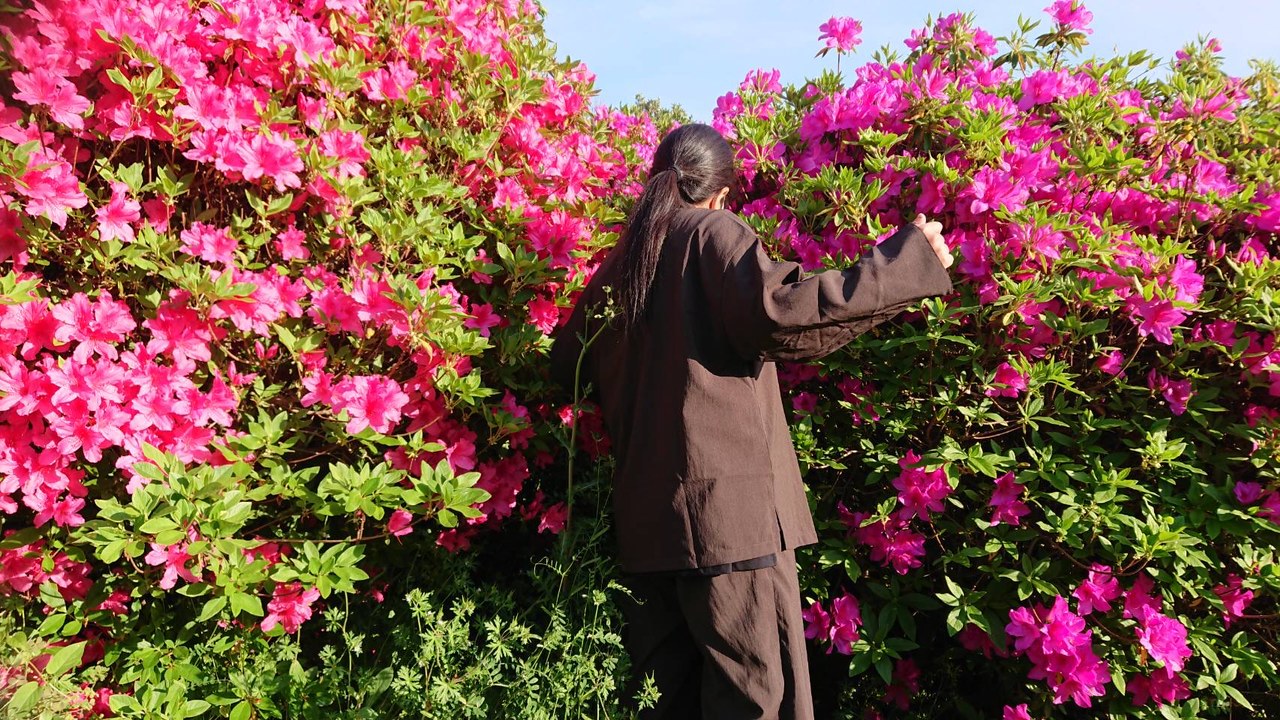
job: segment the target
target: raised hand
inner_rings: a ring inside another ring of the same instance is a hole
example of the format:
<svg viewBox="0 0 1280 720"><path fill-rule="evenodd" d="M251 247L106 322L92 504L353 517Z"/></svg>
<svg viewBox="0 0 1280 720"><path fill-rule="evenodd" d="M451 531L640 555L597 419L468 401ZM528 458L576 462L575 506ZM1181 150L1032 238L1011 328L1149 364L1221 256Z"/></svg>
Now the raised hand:
<svg viewBox="0 0 1280 720"><path fill-rule="evenodd" d="M921 229L944 268L948 268L953 264L954 260L945 241L941 223L936 221L929 221L922 212L911 222Z"/></svg>

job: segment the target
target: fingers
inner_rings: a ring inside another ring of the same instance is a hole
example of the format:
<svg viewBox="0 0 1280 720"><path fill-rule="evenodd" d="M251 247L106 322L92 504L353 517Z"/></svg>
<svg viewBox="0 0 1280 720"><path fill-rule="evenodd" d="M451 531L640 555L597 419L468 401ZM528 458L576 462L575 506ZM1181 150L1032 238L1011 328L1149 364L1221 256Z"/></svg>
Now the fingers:
<svg viewBox="0 0 1280 720"><path fill-rule="evenodd" d="M934 251L944 268L948 268L953 264L954 259L950 251L940 236L937 242L932 244Z"/></svg>
<svg viewBox="0 0 1280 720"><path fill-rule="evenodd" d="M937 221L929 221L923 213L918 213L911 223L916 226L922 231L944 268L949 268L954 263L954 259L946 243L942 223Z"/></svg>
<svg viewBox="0 0 1280 720"><path fill-rule="evenodd" d="M939 260L944 268L949 268L954 264L954 259L951 253L947 250L937 251L935 250Z"/></svg>
<svg viewBox="0 0 1280 720"><path fill-rule="evenodd" d="M940 231L940 224L936 223L930 223L930 225L939 225L938 232L930 232L926 229L926 236L931 246L944 268L950 267L954 261L944 236Z"/></svg>

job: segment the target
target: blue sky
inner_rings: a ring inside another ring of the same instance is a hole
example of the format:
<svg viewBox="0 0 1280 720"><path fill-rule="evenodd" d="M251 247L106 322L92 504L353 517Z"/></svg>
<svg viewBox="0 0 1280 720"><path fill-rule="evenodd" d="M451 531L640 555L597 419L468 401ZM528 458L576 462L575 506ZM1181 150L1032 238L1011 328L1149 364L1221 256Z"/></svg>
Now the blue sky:
<svg viewBox="0 0 1280 720"><path fill-rule="evenodd" d="M757 68L780 68L784 82L798 82L836 64L834 55L817 59L819 25L832 15L855 17L863 23L863 43L851 60L858 65L884 44L903 51L902 40L928 16L961 10L974 12L979 25L998 38L1015 29L1018 15L1048 21L1043 9L1051 0L841 0L630 0L542 0L549 38L558 45L561 55L584 61L597 75L598 101L611 104L629 101L638 93L683 105L695 118L707 120L718 96L737 87L747 72ZM1280 59L1280 0L1085 0L1095 17L1087 53L1105 56L1144 48L1167 59L1181 46L1203 34L1219 38L1229 73L1247 75L1249 58Z"/></svg>

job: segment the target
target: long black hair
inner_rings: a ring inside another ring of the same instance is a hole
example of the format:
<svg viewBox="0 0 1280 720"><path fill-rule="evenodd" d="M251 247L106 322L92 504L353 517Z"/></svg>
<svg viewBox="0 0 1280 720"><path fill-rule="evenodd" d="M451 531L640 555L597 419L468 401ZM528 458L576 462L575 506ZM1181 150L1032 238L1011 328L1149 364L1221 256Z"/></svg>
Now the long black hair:
<svg viewBox="0 0 1280 720"><path fill-rule="evenodd" d="M635 328L646 315L663 243L673 215L679 208L703 202L725 187L733 188L736 180L732 148L719 132L706 124L688 124L677 128L666 135L657 148L647 183L635 206L629 223L622 237L624 259L618 292L624 326L627 331Z"/></svg>

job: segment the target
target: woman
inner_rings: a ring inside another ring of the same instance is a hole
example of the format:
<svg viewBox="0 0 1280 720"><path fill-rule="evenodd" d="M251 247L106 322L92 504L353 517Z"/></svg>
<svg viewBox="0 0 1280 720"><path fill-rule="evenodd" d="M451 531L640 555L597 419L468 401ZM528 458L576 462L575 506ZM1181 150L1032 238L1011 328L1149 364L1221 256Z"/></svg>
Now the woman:
<svg viewBox="0 0 1280 720"><path fill-rule="evenodd" d="M650 176L621 241L599 266L565 325L556 333L550 356L552 379L569 388L577 377L601 409L616 460L612 498L621 568L636 601L623 602L635 684L651 673L662 696L645 718L812 718L812 709L794 549L817 540L784 414L774 361L819 359L919 299L951 290L946 268L953 263L937 223L918 218L865 254L852 268L805 275L797 263L772 261L750 227L723 206L735 179L732 148L712 127L693 123L672 131L657 147Z"/></svg>

